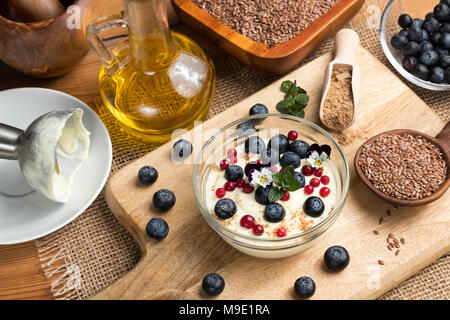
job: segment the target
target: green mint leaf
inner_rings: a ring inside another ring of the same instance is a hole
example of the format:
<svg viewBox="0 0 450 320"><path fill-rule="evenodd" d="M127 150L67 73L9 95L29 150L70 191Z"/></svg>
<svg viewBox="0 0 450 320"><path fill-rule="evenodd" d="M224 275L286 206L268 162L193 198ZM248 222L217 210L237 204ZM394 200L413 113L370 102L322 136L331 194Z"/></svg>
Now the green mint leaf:
<svg viewBox="0 0 450 320"><path fill-rule="evenodd" d="M303 106L306 106L308 104L309 100L309 96L304 93L299 93L301 94L297 94L294 99L299 104Z"/></svg>
<svg viewBox="0 0 450 320"><path fill-rule="evenodd" d="M294 98L290 97L287 98L283 101L287 101L286 102L288 106L289 107L291 108L292 107L296 104L296 100Z"/></svg>
<svg viewBox="0 0 450 320"><path fill-rule="evenodd" d="M294 83L290 88L286 94L285 98L286 97L293 97L297 92L297 87Z"/></svg>
<svg viewBox="0 0 450 320"><path fill-rule="evenodd" d="M282 173L283 178L285 177L289 177L289 176L293 177L294 173L294 169L292 165L288 165L290 166L285 167L281 173Z"/></svg>
<svg viewBox="0 0 450 320"><path fill-rule="evenodd" d="M269 192L268 197L269 202L274 203L281 199L283 197L284 193L284 191L280 188L276 187L272 187Z"/></svg>
<svg viewBox="0 0 450 320"><path fill-rule="evenodd" d="M297 87L297 94L306 94L307 93L306 90L300 87Z"/></svg>
<svg viewBox="0 0 450 320"><path fill-rule="evenodd" d="M305 113L304 110L300 110L302 111L294 111L290 113L291 115L296 116L300 118L304 118Z"/></svg>
<svg viewBox="0 0 450 320"><path fill-rule="evenodd" d="M298 112L302 111L305 107L304 105L301 105L297 103L295 104L294 105L290 107L290 111L293 112Z"/></svg>
<svg viewBox="0 0 450 320"><path fill-rule="evenodd" d="M281 91L285 93L288 93L290 89L294 84L292 81L288 80L287 81L283 81L281 85Z"/></svg>
<svg viewBox="0 0 450 320"><path fill-rule="evenodd" d="M285 100L281 100L276 106L276 109L281 113L285 114L289 114L290 112L289 107L286 101Z"/></svg>
<svg viewBox="0 0 450 320"><path fill-rule="evenodd" d="M273 180L277 185L281 186L282 184L282 182L283 178L282 173L277 173L272 175Z"/></svg>
<svg viewBox="0 0 450 320"><path fill-rule="evenodd" d="M284 180L283 187L287 190L291 192L295 191L299 189L300 189L300 183L292 176L293 177L289 177Z"/></svg>

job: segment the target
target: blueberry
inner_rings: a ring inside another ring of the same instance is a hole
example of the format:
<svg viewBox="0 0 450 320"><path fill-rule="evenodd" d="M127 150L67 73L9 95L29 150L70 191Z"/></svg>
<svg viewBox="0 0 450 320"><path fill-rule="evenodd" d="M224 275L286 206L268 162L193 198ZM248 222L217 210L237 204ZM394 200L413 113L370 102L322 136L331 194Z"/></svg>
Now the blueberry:
<svg viewBox="0 0 450 320"><path fill-rule="evenodd" d="M418 77L423 80L428 80L428 79L430 72L427 66L424 65L420 63L418 63L415 68L414 74Z"/></svg>
<svg viewBox="0 0 450 320"><path fill-rule="evenodd" d="M430 33L434 33L440 31L440 26L439 21L438 21L434 18L430 18L425 20L423 27L426 31Z"/></svg>
<svg viewBox="0 0 450 320"><path fill-rule="evenodd" d="M270 191L271 187L264 187L260 186L256 189L255 194L255 200L259 203L263 205L268 205L270 202L268 198L268 195Z"/></svg>
<svg viewBox="0 0 450 320"><path fill-rule="evenodd" d="M266 149L261 153L260 158L263 164L268 165L274 165L278 164L280 160L280 156L278 150L272 149Z"/></svg>
<svg viewBox="0 0 450 320"><path fill-rule="evenodd" d="M308 298L314 295L316 288L314 281L309 277L305 276L298 278L295 282L294 286L294 290L297 296L301 298Z"/></svg>
<svg viewBox="0 0 450 320"><path fill-rule="evenodd" d="M215 205L214 211L217 217L223 220L229 219L232 218L237 211L237 207L234 201L230 199L224 198L219 200L218 200L216 204Z"/></svg>
<svg viewBox="0 0 450 320"><path fill-rule="evenodd" d="M418 29L422 28L424 22L423 20L419 18L416 18L412 20L410 28L420 28Z"/></svg>
<svg viewBox="0 0 450 320"><path fill-rule="evenodd" d="M310 146L307 142L300 140L295 140L290 144L289 149L290 151L294 152L299 155L301 159L304 159L306 157L306 153L307 153Z"/></svg>
<svg viewBox="0 0 450 320"><path fill-rule="evenodd" d="M420 62L425 65L428 66L432 66L439 62L439 55L434 51L427 51L420 55Z"/></svg>
<svg viewBox="0 0 450 320"><path fill-rule="evenodd" d="M225 177L228 181L232 181L235 182L239 179L242 179L244 176L244 171L241 166L235 165L230 165L225 171Z"/></svg>
<svg viewBox="0 0 450 320"><path fill-rule="evenodd" d="M178 161L183 160L189 157L192 153L193 148L192 144L189 141L182 139L178 141L173 145L172 154L172 160L174 161Z"/></svg>
<svg viewBox="0 0 450 320"><path fill-rule="evenodd" d="M261 104L256 104L250 108L249 113L250 116L255 115L261 114L265 114L269 113L268 110L268 109L265 105ZM255 119L251 121L257 122L260 122L265 119L263 118L258 118L260 119Z"/></svg>
<svg viewBox="0 0 450 320"><path fill-rule="evenodd" d="M245 152L248 153L260 154L264 149L265 151L265 144L263 140L259 137L257 136L253 136L246 139L245 144Z"/></svg>
<svg viewBox="0 0 450 320"><path fill-rule="evenodd" d="M428 32L426 30L422 29L422 33L421 40L420 39L419 43L424 41L428 41L430 40L430 36Z"/></svg>
<svg viewBox="0 0 450 320"><path fill-rule="evenodd" d="M158 178L158 173L156 169L150 166L145 166L141 168L138 173L138 179L142 184L149 185L155 182Z"/></svg>
<svg viewBox="0 0 450 320"><path fill-rule="evenodd" d="M350 261L350 257L348 252L344 247L340 246L332 246L327 249L324 255L324 259L326 267L329 269L333 271L340 271L346 268L348 265Z"/></svg>
<svg viewBox="0 0 450 320"><path fill-rule="evenodd" d="M174 206L176 202L176 198L174 193L171 191L166 189L162 189L158 191L153 195L153 203L155 207L164 212L169 210Z"/></svg>
<svg viewBox="0 0 450 320"><path fill-rule="evenodd" d="M440 47L444 49L450 49L450 33L442 33L439 42Z"/></svg>
<svg viewBox="0 0 450 320"><path fill-rule="evenodd" d="M429 12L425 17L425 19L428 19L435 18L434 13L435 12Z"/></svg>
<svg viewBox="0 0 450 320"><path fill-rule="evenodd" d="M443 3L441 3L436 6L435 5L434 12L435 17L438 21L443 22L448 21L450 17L450 10L449 6Z"/></svg>
<svg viewBox="0 0 450 320"><path fill-rule="evenodd" d="M418 56L420 53L420 45L416 42L415 41L411 41L403 48L405 55L410 56Z"/></svg>
<svg viewBox="0 0 450 320"><path fill-rule="evenodd" d="M433 50L434 48L433 44L429 41L424 41L419 45L420 47L420 52L422 53L424 52Z"/></svg>
<svg viewBox="0 0 450 320"><path fill-rule="evenodd" d="M408 37L408 33L407 29L402 29L398 34L398 35L406 37Z"/></svg>
<svg viewBox="0 0 450 320"><path fill-rule="evenodd" d="M439 63L440 67L446 69L444 68L450 67L450 55L441 55L440 58Z"/></svg>
<svg viewBox="0 0 450 320"><path fill-rule="evenodd" d="M300 156L296 153L291 151L287 151L281 158L280 160L280 164L283 168L284 167L291 165L295 168L301 167L300 166L301 160Z"/></svg>
<svg viewBox="0 0 450 320"><path fill-rule="evenodd" d="M445 4L450 7L450 0L441 0L440 3Z"/></svg>
<svg viewBox="0 0 450 320"><path fill-rule="evenodd" d="M312 217L317 217L321 216L325 209L323 201L318 197L314 196L311 196L305 201L303 207L303 211L308 215Z"/></svg>
<svg viewBox="0 0 450 320"><path fill-rule="evenodd" d="M449 51L448 50L437 47L433 50L437 52L439 56L445 55L449 55Z"/></svg>
<svg viewBox="0 0 450 320"><path fill-rule="evenodd" d="M440 28L439 31L441 33L450 33L450 23L443 23Z"/></svg>
<svg viewBox="0 0 450 320"><path fill-rule="evenodd" d="M159 240L165 238L167 235L169 231L169 227L167 223L164 219L160 218L152 218L148 223L146 226L146 231L149 237Z"/></svg>
<svg viewBox="0 0 450 320"><path fill-rule="evenodd" d="M408 28L410 27L412 23L412 19L410 15L408 14L403 14L399 16L398 20L398 24L403 28Z"/></svg>
<svg viewBox="0 0 450 320"><path fill-rule="evenodd" d="M448 67L447 69L446 67L445 74L445 80L450 83L450 67Z"/></svg>
<svg viewBox="0 0 450 320"><path fill-rule="evenodd" d="M289 141L287 137L285 135L281 134L277 134L271 138L268 144L268 148L270 149L274 149L279 151L279 154L285 153L289 148Z"/></svg>
<svg viewBox="0 0 450 320"><path fill-rule="evenodd" d="M436 66L431 69L430 78L429 78L431 82L435 83L440 84L443 82L444 82L445 76L445 71L443 68Z"/></svg>
<svg viewBox="0 0 450 320"><path fill-rule="evenodd" d="M432 44L436 46L439 45L441 37L441 34L440 33L436 33L431 36L430 40L432 43Z"/></svg>
<svg viewBox="0 0 450 320"><path fill-rule="evenodd" d="M408 43L408 38L404 36L397 34L392 37L391 42L392 47L399 50L403 50L403 49Z"/></svg>
<svg viewBox="0 0 450 320"><path fill-rule="evenodd" d="M294 172L294 177L299 183L300 184L300 188L303 188L304 187L306 183L305 178L303 174L299 172Z"/></svg>
<svg viewBox="0 0 450 320"><path fill-rule="evenodd" d="M210 296L216 296L220 294L224 290L225 284L223 277L216 273L212 273L207 275L203 278L202 285L202 287L205 293Z"/></svg>
<svg viewBox="0 0 450 320"><path fill-rule="evenodd" d="M411 28L409 29L408 30L408 38L410 41L414 41L419 43L423 40L425 40L426 39L422 39L423 33L424 30L419 28Z"/></svg>
<svg viewBox="0 0 450 320"><path fill-rule="evenodd" d="M264 213L264 218L269 222L275 223L283 220L285 216L285 210L283 206L278 203L271 203L266 206Z"/></svg>
<svg viewBox="0 0 450 320"><path fill-rule="evenodd" d="M254 125L252 122L247 121L240 124L236 127L236 132L239 137L242 137L250 135L256 132Z"/></svg>
<svg viewBox="0 0 450 320"><path fill-rule="evenodd" d="M407 57L403 59L402 64L405 70L406 70L411 73L413 72L415 67L417 63L417 59L414 57Z"/></svg>

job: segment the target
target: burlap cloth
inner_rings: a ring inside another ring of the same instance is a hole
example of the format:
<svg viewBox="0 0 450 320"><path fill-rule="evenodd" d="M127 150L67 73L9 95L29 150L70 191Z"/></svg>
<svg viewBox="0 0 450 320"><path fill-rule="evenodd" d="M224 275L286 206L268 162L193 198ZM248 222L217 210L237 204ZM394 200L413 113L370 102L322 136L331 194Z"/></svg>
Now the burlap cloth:
<svg viewBox="0 0 450 320"><path fill-rule="evenodd" d="M36 242L45 275L52 281L52 291L56 299L84 299L89 298L127 273L140 259L140 251L137 244L127 231L121 226L107 207L102 193L95 202L77 219L62 229ZM179 31L185 32L199 42L213 59L217 70L217 87L211 105L209 117L214 116L277 79L276 77L263 76L253 71L222 51L208 43L185 26L178 26ZM450 299L450 254L447 254L431 265L385 294L379 299ZM131 161L142 156L152 149L147 145L143 145L127 138L117 126L111 116L99 105L93 106L107 126L112 139L114 151L112 169L112 175ZM378 29L367 27L372 22L363 18L361 14L350 22L349 26L358 32L361 38L361 45L390 67L382 51L378 38ZM418 88L408 83L417 94L446 121L450 120L449 93L433 92ZM384 8L385 0L368 0L362 9L368 15L379 12ZM332 42L329 40L320 47L304 63L309 61L332 49Z"/></svg>

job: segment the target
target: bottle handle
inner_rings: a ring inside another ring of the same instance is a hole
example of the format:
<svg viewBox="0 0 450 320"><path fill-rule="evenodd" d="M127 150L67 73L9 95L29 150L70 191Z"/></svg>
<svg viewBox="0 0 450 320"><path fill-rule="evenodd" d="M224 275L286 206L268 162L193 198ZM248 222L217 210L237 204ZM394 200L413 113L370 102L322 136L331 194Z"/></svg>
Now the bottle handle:
<svg viewBox="0 0 450 320"><path fill-rule="evenodd" d="M119 60L107 47L104 42L100 37L100 33L107 30L115 28L128 27L128 24L126 20L124 11L120 11L122 12L109 16L102 17L96 19L89 24L86 30L86 35L87 39L100 58L108 73L111 75L117 72L120 66L119 64Z"/></svg>

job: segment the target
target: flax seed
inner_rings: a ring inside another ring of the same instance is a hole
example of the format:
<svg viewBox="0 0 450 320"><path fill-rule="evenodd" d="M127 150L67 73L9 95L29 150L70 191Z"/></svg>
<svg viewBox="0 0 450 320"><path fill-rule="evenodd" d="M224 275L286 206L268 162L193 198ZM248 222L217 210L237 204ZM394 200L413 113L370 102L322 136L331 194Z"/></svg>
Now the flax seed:
<svg viewBox="0 0 450 320"><path fill-rule="evenodd" d="M406 241L404 238L401 238L400 241L403 245L407 242Z"/></svg>
<svg viewBox="0 0 450 320"><path fill-rule="evenodd" d="M398 256L400 254L400 250L398 250L395 252L395 256Z"/></svg>
<svg viewBox="0 0 450 320"><path fill-rule="evenodd" d="M385 264L383 260L378 260L378 264L383 265Z"/></svg>
<svg viewBox="0 0 450 320"><path fill-rule="evenodd" d="M376 230L375 230L372 232L376 235L378 235L380 233Z"/></svg>
<svg viewBox="0 0 450 320"><path fill-rule="evenodd" d="M386 210L388 216L391 216L391 213L389 209Z"/></svg>
<svg viewBox="0 0 450 320"><path fill-rule="evenodd" d="M379 220L379 224L381 224L383 222L383 218L380 218Z"/></svg>

